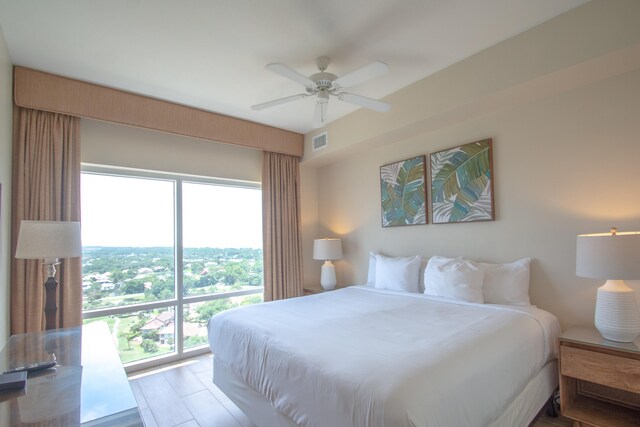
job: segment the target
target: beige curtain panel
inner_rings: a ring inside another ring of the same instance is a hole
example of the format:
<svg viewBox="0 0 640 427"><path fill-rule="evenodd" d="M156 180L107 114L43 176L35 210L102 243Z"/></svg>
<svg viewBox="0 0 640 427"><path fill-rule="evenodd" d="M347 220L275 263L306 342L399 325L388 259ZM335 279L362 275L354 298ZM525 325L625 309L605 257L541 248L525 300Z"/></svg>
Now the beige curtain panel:
<svg viewBox="0 0 640 427"><path fill-rule="evenodd" d="M264 152L262 181L263 203L264 297L265 301L270 301L301 296L303 292L302 279L302 256L300 230L299 157L269 152Z"/></svg>
<svg viewBox="0 0 640 427"><path fill-rule="evenodd" d="M21 220L80 221L80 179L81 167L79 130L80 118L25 108L15 107L14 114L12 197L12 254L15 254ZM44 330L44 284L47 275L42 260L24 260L13 257L11 276L11 334L39 331ZM81 258L63 260L58 267L57 328L82 325L82 301Z"/></svg>

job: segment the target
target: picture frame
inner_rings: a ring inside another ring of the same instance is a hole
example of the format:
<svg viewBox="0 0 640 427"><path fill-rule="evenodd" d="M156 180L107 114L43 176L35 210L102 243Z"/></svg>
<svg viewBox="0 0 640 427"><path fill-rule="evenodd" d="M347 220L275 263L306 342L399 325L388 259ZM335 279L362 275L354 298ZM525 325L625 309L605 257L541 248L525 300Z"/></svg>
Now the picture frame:
<svg viewBox="0 0 640 427"><path fill-rule="evenodd" d="M431 196L432 224L486 221L495 221L495 216L493 182L494 178L492 144L492 138L482 140L458 146L430 154Z"/></svg>
<svg viewBox="0 0 640 427"><path fill-rule="evenodd" d="M421 155L404 160L380 166L381 208L381 220L383 228L399 226L427 224L426 181L426 155Z"/></svg>

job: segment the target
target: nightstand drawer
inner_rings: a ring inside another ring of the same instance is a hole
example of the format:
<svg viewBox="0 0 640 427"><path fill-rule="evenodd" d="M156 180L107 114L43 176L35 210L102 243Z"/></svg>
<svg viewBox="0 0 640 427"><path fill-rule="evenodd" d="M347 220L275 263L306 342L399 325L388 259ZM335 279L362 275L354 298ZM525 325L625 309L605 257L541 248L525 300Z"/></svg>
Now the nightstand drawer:
<svg viewBox="0 0 640 427"><path fill-rule="evenodd" d="M640 360L631 359L567 346L561 346L561 375L563 375L636 393L640 393Z"/></svg>

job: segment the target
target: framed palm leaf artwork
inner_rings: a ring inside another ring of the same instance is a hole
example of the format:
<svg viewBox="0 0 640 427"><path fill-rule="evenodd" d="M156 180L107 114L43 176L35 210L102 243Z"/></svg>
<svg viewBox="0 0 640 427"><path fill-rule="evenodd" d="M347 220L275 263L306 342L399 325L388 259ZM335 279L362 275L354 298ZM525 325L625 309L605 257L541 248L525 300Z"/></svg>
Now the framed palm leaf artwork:
<svg viewBox="0 0 640 427"><path fill-rule="evenodd" d="M427 224L426 201L426 156L422 155L405 160L385 165L380 167L381 203L382 226L386 227L423 224Z"/></svg>
<svg viewBox="0 0 640 427"><path fill-rule="evenodd" d="M431 178L432 222L436 224L481 221L491 221L495 219L493 193L492 140L486 139L430 154Z"/></svg>

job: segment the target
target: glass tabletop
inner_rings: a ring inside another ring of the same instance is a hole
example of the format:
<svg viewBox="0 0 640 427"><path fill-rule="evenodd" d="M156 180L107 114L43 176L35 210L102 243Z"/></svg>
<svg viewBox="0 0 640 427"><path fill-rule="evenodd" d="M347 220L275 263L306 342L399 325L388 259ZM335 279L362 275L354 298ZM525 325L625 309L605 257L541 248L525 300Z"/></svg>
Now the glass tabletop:
<svg viewBox="0 0 640 427"><path fill-rule="evenodd" d="M29 374L26 387L21 390L0 392L0 424L4 426L45 426L49 425L82 426L106 425L143 426L136 402L107 326L104 322L96 322L80 327L16 335L11 337L0 354L0 372L17 367L50 360L53 354L59 364L54 368Z"/></svg>

